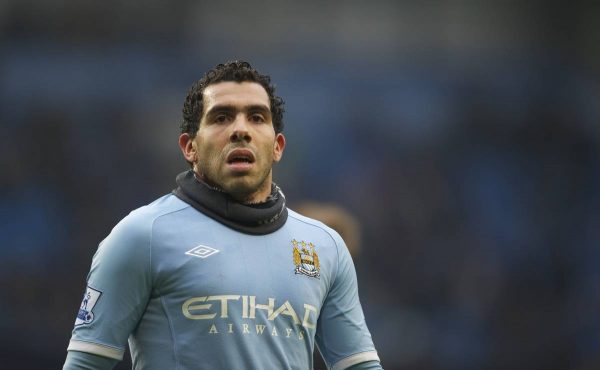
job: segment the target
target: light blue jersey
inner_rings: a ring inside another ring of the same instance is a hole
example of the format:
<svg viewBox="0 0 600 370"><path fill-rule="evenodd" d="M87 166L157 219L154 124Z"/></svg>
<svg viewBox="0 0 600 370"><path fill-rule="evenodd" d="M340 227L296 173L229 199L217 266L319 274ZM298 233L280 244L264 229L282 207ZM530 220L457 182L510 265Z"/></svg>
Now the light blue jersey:
<svg viewBox="0 0 600 370"><path fill-rule="evenodd" d="M313 369L312 355L315 342L329 367L338 370L366 361L379 360L367 328L358 296L354 266L344 242L336 232L319 222L290 211L286 224L273 233L258 236L238 232L208 217L173 195L167 195L149 205L134 211L120 222L100 245L94 257L85 292L68 350L86 352L121 360L129 339L134 369Z"/></svg>

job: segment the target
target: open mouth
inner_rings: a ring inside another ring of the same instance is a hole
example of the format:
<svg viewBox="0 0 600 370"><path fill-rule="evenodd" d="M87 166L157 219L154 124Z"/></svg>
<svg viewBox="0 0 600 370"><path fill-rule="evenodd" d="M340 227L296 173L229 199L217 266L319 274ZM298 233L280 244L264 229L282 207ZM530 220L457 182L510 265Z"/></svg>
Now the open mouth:
<svg viewBox="0 0 600 370"><path fill-rule="evenodd" d="M253 163L253 162L250 158L246 157L234 157L236 158L232 158L227 161L228 164L239 163Z"/></svg>
<svg viewBox="0 0 600 370"><path fill-rule="evenodd" d="M227 164L251 164L255 162L255 159L253 154L250 150L246 149L234 149L227 157Z"/></svg>

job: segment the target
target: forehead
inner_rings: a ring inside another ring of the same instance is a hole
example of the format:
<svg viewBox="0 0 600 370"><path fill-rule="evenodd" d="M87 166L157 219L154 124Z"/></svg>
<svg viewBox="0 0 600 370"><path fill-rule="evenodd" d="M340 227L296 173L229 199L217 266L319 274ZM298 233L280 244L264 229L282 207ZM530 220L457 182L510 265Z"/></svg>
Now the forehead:
<svg viewBox="0 0 600 370"><path fill-rule="evenodd" d="M267 92L259 83L253 82L244 82L226 81L210 85L205 88L203 92L203 99L205 112L215 105L231 105L235 106L262 105L270 108L269 98Z"/></svg>

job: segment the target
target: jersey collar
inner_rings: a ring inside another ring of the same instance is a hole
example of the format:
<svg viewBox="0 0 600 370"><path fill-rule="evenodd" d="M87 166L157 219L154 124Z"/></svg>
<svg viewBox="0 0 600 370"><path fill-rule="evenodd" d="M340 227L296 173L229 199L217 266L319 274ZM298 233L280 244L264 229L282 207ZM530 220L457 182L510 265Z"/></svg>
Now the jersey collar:
<svg viewBox="0 0 600 370"><path fill-rule="evenodd" d="M223 224L240 232L256 235L265 235L276 231L285 224L288 216L284 194L276 184L272 184L271 194L266 202L258 204L246 205L238 202L227 194L206 184L195 177L193 169L179 174L176 178L177 188L173 190L173 194L197 210Z"/></svg>

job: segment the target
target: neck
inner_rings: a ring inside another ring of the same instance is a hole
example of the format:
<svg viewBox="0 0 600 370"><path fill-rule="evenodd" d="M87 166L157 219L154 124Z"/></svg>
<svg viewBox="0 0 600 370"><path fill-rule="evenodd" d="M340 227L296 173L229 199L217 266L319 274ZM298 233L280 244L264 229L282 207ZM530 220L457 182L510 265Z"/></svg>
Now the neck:
<svg viewBox="0 0 600 370"><path fill-rule="evenodd" d="M276 231L285 224L287 217L287 209L285 203L285 196L275 184L271 184L271 193L266 197L264 202L257 204L243 204L221 189L217 188L198 178L197 172L187 171L178 175L176 180L178 187L173 191L174 195L190 205L197 210L225 225L241 232L256 235L263 235Z"/></svg>

